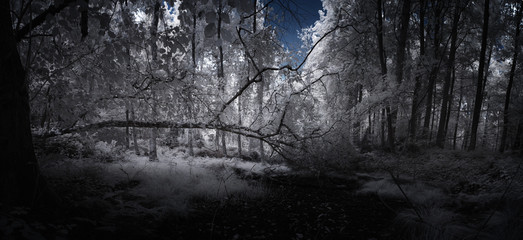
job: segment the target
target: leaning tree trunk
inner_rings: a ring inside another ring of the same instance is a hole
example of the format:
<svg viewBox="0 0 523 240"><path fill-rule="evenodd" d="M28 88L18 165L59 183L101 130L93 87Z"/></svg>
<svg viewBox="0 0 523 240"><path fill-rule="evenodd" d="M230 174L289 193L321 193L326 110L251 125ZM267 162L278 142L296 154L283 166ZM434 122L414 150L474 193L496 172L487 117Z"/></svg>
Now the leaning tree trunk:
<svg viewBox="0 0 523 240"><path fill-rule="evenodd" d="M476 146L477 136L477 131L480 118L483 98L483 78L485 63L486 52L488 32L489 10L489 0L485 0L484 7L484 14L482 36L482 41L480 53L480 58L479 63L477 84L476 95L474 104L474 108L473 117L470 136L470 141L468 151L475 150Z"/></svg>
<svg viewBox="0 0 523 240"><path fill-rule="evenodd" d="M520 25L522 18L522 11L523 7L521 2L517 13L515 25L516 25L516 33L514 39L514 51L511 69L510 71L508 84L507 86L506 95L503 114L503 126L500 146L499 148L499 152L503 152L505 149L506 142L508 130L509 121L508 117L509 115L509 111L511 92L515 74L517 59L518 58L519 46ZM518 128L519 131L519 125ZM518 136L515 137L518 138Z"/></svg>
<svg viewBox="0 0 523 240"><path fill-rule="evenodd" d="M0 200L3 204L24 205L32 206L36 203L40 203L47 192L44 179L40 174L38 163L34 151L30 123L30 113L26 75L17 48L17 44L12 26L10 6L9 1L2 1L0 4L0 31L2 35L0 38L0 99L2 99L0 105L0 112L3 114L0 118L0 153L2 154L0 172Z"/></svg>

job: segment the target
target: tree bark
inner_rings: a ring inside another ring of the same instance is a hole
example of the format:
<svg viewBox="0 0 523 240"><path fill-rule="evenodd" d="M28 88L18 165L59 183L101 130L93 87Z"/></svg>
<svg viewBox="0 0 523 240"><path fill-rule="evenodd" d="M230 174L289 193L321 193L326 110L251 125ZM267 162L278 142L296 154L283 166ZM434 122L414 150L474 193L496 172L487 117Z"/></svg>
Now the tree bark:
<svg viewBox="0 0 523 240"><path fill-rule="evenodd" d="M396 57L396 63L395 76L399 88L403 80L404 70L405 54L405 50L410 16L410 0L403 0L401 15L401 23L400 36L398 42L397 52ZM395 104L391 107L388 121L389 128L388 129L388 141L391 151L395 151L395 139L396 121L398 113L398 106Z"/></svg>
<svg viewBox="0 0 523 240"><path fill-rule="evenodd" d="M417 130L417 124L419 104L420 102L419 97L419 93L421 86L421 74L418 74L415 79L415 83L412 101L411 114L409 130L409 138L412 144L415 142ZM425 4L425 0L420 0L419 18L420 18L419 25L419 34L420 50L420 54L418 64L418 69L421 69L423 60L425 55L425 9L426 5Z"/></svg>
<svg viewBox="0 0 523 240"><path fill-rule="evenodd" d="M384 82L385 81L387 73L386 57L384 48L383 37L383 23L382 16L383 12L382 7L382 0L377 0L377 14L378 22L377 29L378 49L379 61L380 59L381 74ZM381 144L382 148L386 148L385 135L385 125L386 119L391 119L386 117L385 111L388 107L383 108L381 114Z"/></svg>
<svg viewBox="0 0 523 240"><path fill-rule="evenodd" d="M522 11L523 7L521 1L516 15L516 20L515 24L516 28L516 32L514 38L514 51L511 68L509 75L509 79L507 87L504 106L503 117L503 126L499 149L499 152L504 152L505 148L508 130L509 122L509 112L511 92L513 84L515 73L519 49L520 24L522 19ZM516 140L517 138L520 136L516 136ZM518 129L519 131L519 124Z"/></svg>
<svg viewBox="0 0 523 240"><path fill-rule="evenodd" d="M456 149L457 135L458 128L460 116L461 105L463 97L463 87L461 83L460 90L460 95L458 103L457 111L456 116L456 121L454 129L453 142L453 150L455 150Z"/></svg>
<svg viewBox="0 0 523 240"><path fill-rule="evenodd" d="M140 152L139 147L137 141L137 135L135 126L132 126L131 130L133 139L134 149L136 155L140 155ZM129 122L132 121L136 121L134 106L132 102L131 101L131 106L130 121L128 121L128 123L127 127L129 126Z"/></svg>
<svg viewBox="0 0 523 240"><path fill-rule="evenodd" d="M441 148L444 148L446 137L447 130L446 127L446 123L448 111L448 104L450 100L450 95L449 91L451 82L452 73L454 66L455 56L457 48L457 35L458 25L460 17L460 10L459 1L457 1L454 8L453 19L451 34L451 44L449 54L449 58L447 62L446 71L443 90L442 97L442 102L439 121L436 141L436 145Z"/></svg>
<svg viewBox="0 0 523 240"><path fill-rule="evenodd" d="M0 89L0 99L2 99L0 106L0 111L3 115L0 119L0 153L2 153L0 173L0 202L7 205L20 205L33 206L47 200L50 192L46 186L46 183L40 172L33 146L30 123L30 111L26 73L21 62L19 53L17 49L17 43L12 25L10 5L9 1L2 1L0 4L0 31L2 35L0 39Z"/></svg>
<svg viewBox="0 0 523 240"><path fill-rule="evenodd" d="M160 11L160 2L156 1L154 7L153 18L153 22L151 28L151 34L152 38L151 49L152 58L153 62L157 62L157 38L156 40L158 27ZM157 143L156 141L158 133L158 128L152 128L150 133L149 154L149 161L158 161L157 152ZM151 92L153 96L152 99L152 117L153 121L156 121L157 115L157 101L154 86L151 86Z"/></svg>
<svg viewBox="0 0 523 240"><path fill-rule="evenodd" d="M428 85L426 89L426 101L424 121L422 133L423 138L431 140L430 139L429 133L431 125L431 119L433 104L433 90L435 86L436 79L438 78L439 72L439 63L434 62L429 75L429 80ZM440 57L440 48L441 36L440 32L441 28L441 15L443 10L442 3L438 1L434 1L432 6L434 13L434 17L433 21L435 22L433 32L434 36L433 43L433 51L434 61L437 61Z"/></svg>
<svg viewBox="0 0 523 240"><path fill-rule="evenodd" d="M219 53L219 60L218 73L219 89L222 95L226 94L225 93L225 85L223 59L223 50L222 45L221 43L218 47ZM221 42L221 33L222 17L222 13L223 9L222 2L223 1L219 0L218 7L217 37L220 42ZM221 152L225 155L223 156L227 156L226 137L224 132L223 132L219 134L221 137ZM218 136L218 131L217 134Z"/></svg>
<svg viewBox="0 0 523 240"><path fill-rule="evenodd" d="M477 131L480 118L483 98L483 76L484 72L487 42L488 33L489 13L489 0L485 0L484 7L484 14L482 34L482 42L481 46L479 63L477 83L476 95L474 103L474 109L471 129L470 138L470 142L468 148L469 151L475 150L476 146L477 136Z"/></svg>

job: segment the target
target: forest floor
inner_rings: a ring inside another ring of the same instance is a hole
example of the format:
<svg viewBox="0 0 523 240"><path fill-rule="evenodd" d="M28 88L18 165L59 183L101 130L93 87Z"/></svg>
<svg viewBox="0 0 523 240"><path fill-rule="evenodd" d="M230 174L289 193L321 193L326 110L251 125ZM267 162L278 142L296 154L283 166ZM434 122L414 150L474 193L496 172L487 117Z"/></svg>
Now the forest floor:
<svg viewBox="0 0 523 240"><path fill-rule="evenodd" d="M114 143L98 142L92 154L59 150L40 153L41 168L49 183L62 201L56 208L30 210L25 208L0 207L0 235L5 239L476 239L520 239L523 234L523 172L520 168L521 158L510 154L500 155L480 152L470 153L455 151L427 150L413 154L368 153L356 156L341 165L326 167L320 171L293 167L277 163L248 162L237 158L189 157L182 148L172 149L160 147L159 162L149 162L147 157L134 155L131 151L118 150Z"/></svg>

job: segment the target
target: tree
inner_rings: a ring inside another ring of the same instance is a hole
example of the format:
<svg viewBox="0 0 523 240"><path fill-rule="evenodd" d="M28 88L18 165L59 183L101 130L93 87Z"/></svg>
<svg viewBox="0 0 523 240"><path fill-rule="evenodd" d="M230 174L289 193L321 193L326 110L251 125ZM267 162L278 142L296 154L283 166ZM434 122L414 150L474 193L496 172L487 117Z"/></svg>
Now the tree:
<svg viewBox="0 0 523 240"><path fill-rule="evenodd" d="M458 26L460 15L461 7L459 1L455 3L454 9L452 26L451 35L451 44L450 48L449 57L447 61L444 83L441 109L437 135L436 141L436 145L443 149L445 143L447 130L447 125L448 105L450 98L451 92L449 92L451 83L452 71L453 73L457 44L457 38Z"/></svg>
<svg viewBox="0 0 523 240"><path fill-rule="evenodd" d="M398 41L397 51L396 58L396 64L395 75L398 86L402 84L404 72L405 56L405 50L409 25L410 13L410 0L403 0L401 15L401 19L400 34ZM394 152L395 146L395 128L396 130L395 122L397 118L398 112L397 106L394 106L392 112L388 117L390 117L389 121L389 128L388 139L390 149Z"/></svg>
<svg viewBox="0 0 523 240"><path fill-rule="evenodd" d="M18 31L14 32L11 17L10 1L1 1L0 6L0 31L4 33L0 39L1 43L0 49L1 59L0 69L2 73L0 79L0 98L3 99L0 110L4 115L1 119L0 140L1 144L0 151L4 155L0 172L0 202L7 204L17 204L33 206L51 199L51 191L47 188L45 179L41 176L33 146L30 123L30 114L27 77L18 52L17 43L37 26L43 23L47 15L54 14L68 6L71 1L65 1L59 6L52 5L46 10Z"/></svg>
<svg viewBox="0 0 523 240"><path fill-rule="evenodd" d="M411 110L411 115L409 129L409 137L411 142L414 142L416 138L417 128L418 115L419 115L418 111L420 103L420 96L421 81L422 73L418 73L415 79L415 85L413 91L412 103ZM425 55L425 12L426 4L425 0L420 0L419 7L419 32L418 34L420 46L420 55L418 60L418 64L417 68L421 71L423 62Z"/></svg>
<svg viewBox="0 0 523 240"><path fill-rule="evenodd" d="M476 95L474 103L474 107L473 118L471 128L470 142L468 150L473 150L476 148L477 132L483 98L483 79L486 53L488 32L489 26L489 0L485 0L484 5L482 36L482 41L481 46L479 63L476 90Z"/></svg>
<svg viewBox="0 0 523 240"><path fill-rule="evenodd" d="M506 142L509 123L509 112L511 93L515 75L519 49L520 23L521 25L522 15L523 4L520 0L518 9L516 14L515 27L515 33L513 39L514 40L513 47L513 54L510 72L509 74L509 78L506 91L504 107L503 114L503 126L501 140L499 147L499 152L504 152L506 146ZM521 131L519 125L517 130ZM519 137L517 134L516 139Z"/></svg>

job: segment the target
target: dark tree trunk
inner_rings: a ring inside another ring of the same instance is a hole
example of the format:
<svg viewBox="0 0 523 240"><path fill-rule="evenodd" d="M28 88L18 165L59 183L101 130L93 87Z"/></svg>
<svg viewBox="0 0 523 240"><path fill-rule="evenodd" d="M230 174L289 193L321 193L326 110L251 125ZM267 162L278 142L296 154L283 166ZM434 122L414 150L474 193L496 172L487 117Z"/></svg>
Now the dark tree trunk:
<svg viewBox="0 0 523 240"><path fill-rule="evenodd" d="M384 82L386 77L387 73L386 57L385 52L383 40L383 28L382 11L383 13L382 6L382 0L377 0L377 15L378 21L377 30L378 48L378 52L380 63L382 77ZM381 116L381 145L384 149L386 145L385 138L385 122L386 120L388 125L391 125L389 114L390 112L390 107L386 106L382 111ZM387 110L387 119L385 114Z"/></svg>
<svg viewBox="0 0 523 240"><path fill-rule="evenodd" d="M451 34L451 43L448 62L447 63L444 84L442 96L442 102L439 121L436 141L436 145L441 148L444 148L447 130L446 125L448 110L448 103L450 100L450 95L449 91L451 82L452 73L454 66L455 56L457 48L456 42L457 40L457 33L461 7L459 5L459 1L457 1L454 10L452 27Z"/></svg>
<svg viewBox="0 0 523 240"><path fill-rule="evenodd" d="M412 101L410 124L409 129L409 136L411 143L415 142L417 130L418 112L420 100L419 99L419 93L421 86L421 74L418 74L415 79L415 83ZM418 69L421 69L423 60L425 55L425 0L420 0L419 18L420 18L419 25L420 54L418 64Z"/></svg>
<svg viewBox="0 0 523 240"><path fill-rule="evenodd" d="M0 106L0 111L3 115L0 119L0 150L2 162L0 169L0 201L5 204L34 206L37 203L42 203L42 200L48 200L46 193L49 193L45 185L45 180L40 174L38 163L34 151L30 123L30 113L27 82L26 81L26 74L22 65L17 48L17 43L12 26L10 6L9 1L2 1L0 4L0 31L2 35L0 38L0 99L2 99Z"/></svg>
<svg viewBox="0 0 523 240"><path fill-rule="evenodd" d="M125 143L126 149L129 149L130 147L130 133L129 126L126 126L125 131ZM129 113L128 104L126 104L126 112L125 110L126 121L127 121L131 120L129 118Z"/></svg>
<svg viewBox="0 0 523 240"><path fill-rule="evenodd" d="M489 0L485 0L484 7L484 14L482 36L482 42L481 46L479 63L477 83L476 95L474 103L474 109L470 137L470 141L468 151L475 150L476 146L477 134L477 130L480 118L483 98L483 76L484 72L487 42L488 32L489 10Z"/></svg>
<svg viewBox="0 0 523 240"><path fill-rule="evenodd" d="M223 50L221 45L218 46L219 54L219 58L218 73L217 73L219 84L219 90L223 96L225 93L225 85L224 72L224 68L223 63L224 65L223 54ZM217 32L217 36L218 40L221 40L221 36L222 14L223 9L222 2L221 0L220 0L218 5L218 9ZM227 156L226 137L225 132L221 132L219 135L221 136L221 151L225 157L226 156ZM218 131L217 134L218 136Z"/></svg>
<svg viewBox="0 0 523 240"><path fill-rule="evenodd" d="M508 130L509 120L509 111L511 92L514 79L519 49L519 45L520 25L522 18L522 11L523 7L521 1L516 15L516 23L515 21L516 28L516 32L514 38L514 51L512 63L507 87L504 107L503 116L503 126L501 138L501 142L499 148L499 152L503 152L505 149L506 142ZM516 136L516 140L517 138L520 136ZM519 125L518 128L519 131Z"/></svg>
<svg viewBox="0 0 523 240"><path fill-rule="evenodd" d="M440 65L439 63L434 63L430 72L429 77L429 81L426 90L426 101L424 121L422 134L423 138L430 140L429 133L431 125L431 118L433 106L433 96L434 98L433 90L435 86L436 80L438 77ZM441 36L440 32L441 24L441 15L443 11L443 3L438 1L431 2L434 13L434 26L432 30L433 38L433 54L434 60L438 60L440 57L440 50Z"/></svg>
<svg viewBox="0 0 523 240"><path fill-rule="evenodd" d="M517 127L515 139L512 148L514 150L518 150L518 148L521 152L519 153L523 152L523 146L521 143L523 136L523 121L519 120L518 127Z"/></svg>
<svg viewBox="0 0 523 240"><path fill-rule="evenodd" d="M398 45L396 57L396 63L395 75L398 86L403 82L405 55L405 50L410 16L410 0L403 0L401 15L401 23L400 36L398 41ZM398 113L398 107L396 104L391 107L387 107L388 127L388 141L389 147L393 152L395 148L395 137L396 121Z"/></svg>
<svg viewBox="0 0 523 240"><path fill-rule="evenodd" d="M136 129L133 125L131 129L133 140L134 150L136 155L140 155L140 152L139 147L137 141L137 134ZM131 121L136 121L135 112L133 103L131 103L131 110L130 117Z"/></svg>
<svg viewBox="0 0 523 240"><path fill-rule="evenodd" d="M157 62L157 44L156 39L158 27L160 11L160 2L156 1L154 7L153 18L153 22L151 28L151 34L153 41L151 44L151 53L153 62ZM149 161L158 161L157 152L157 144L158 128L151 128L149 150ZM153 103L152 104L152 118L155 122L157 118L157 101L154 86L151 86L151 92L153 96L152 99Z"/></svg>
<svg viewBox="0 0 523 240"><path fill-rule="evenodd" d="M461 105L463 97L463 87L461 84L460 89L460 95L457 108L456 117L456 121L454 129L453 142L453 150L455 150L456 149L457 135L458 128L460 115Z"/></svg>

